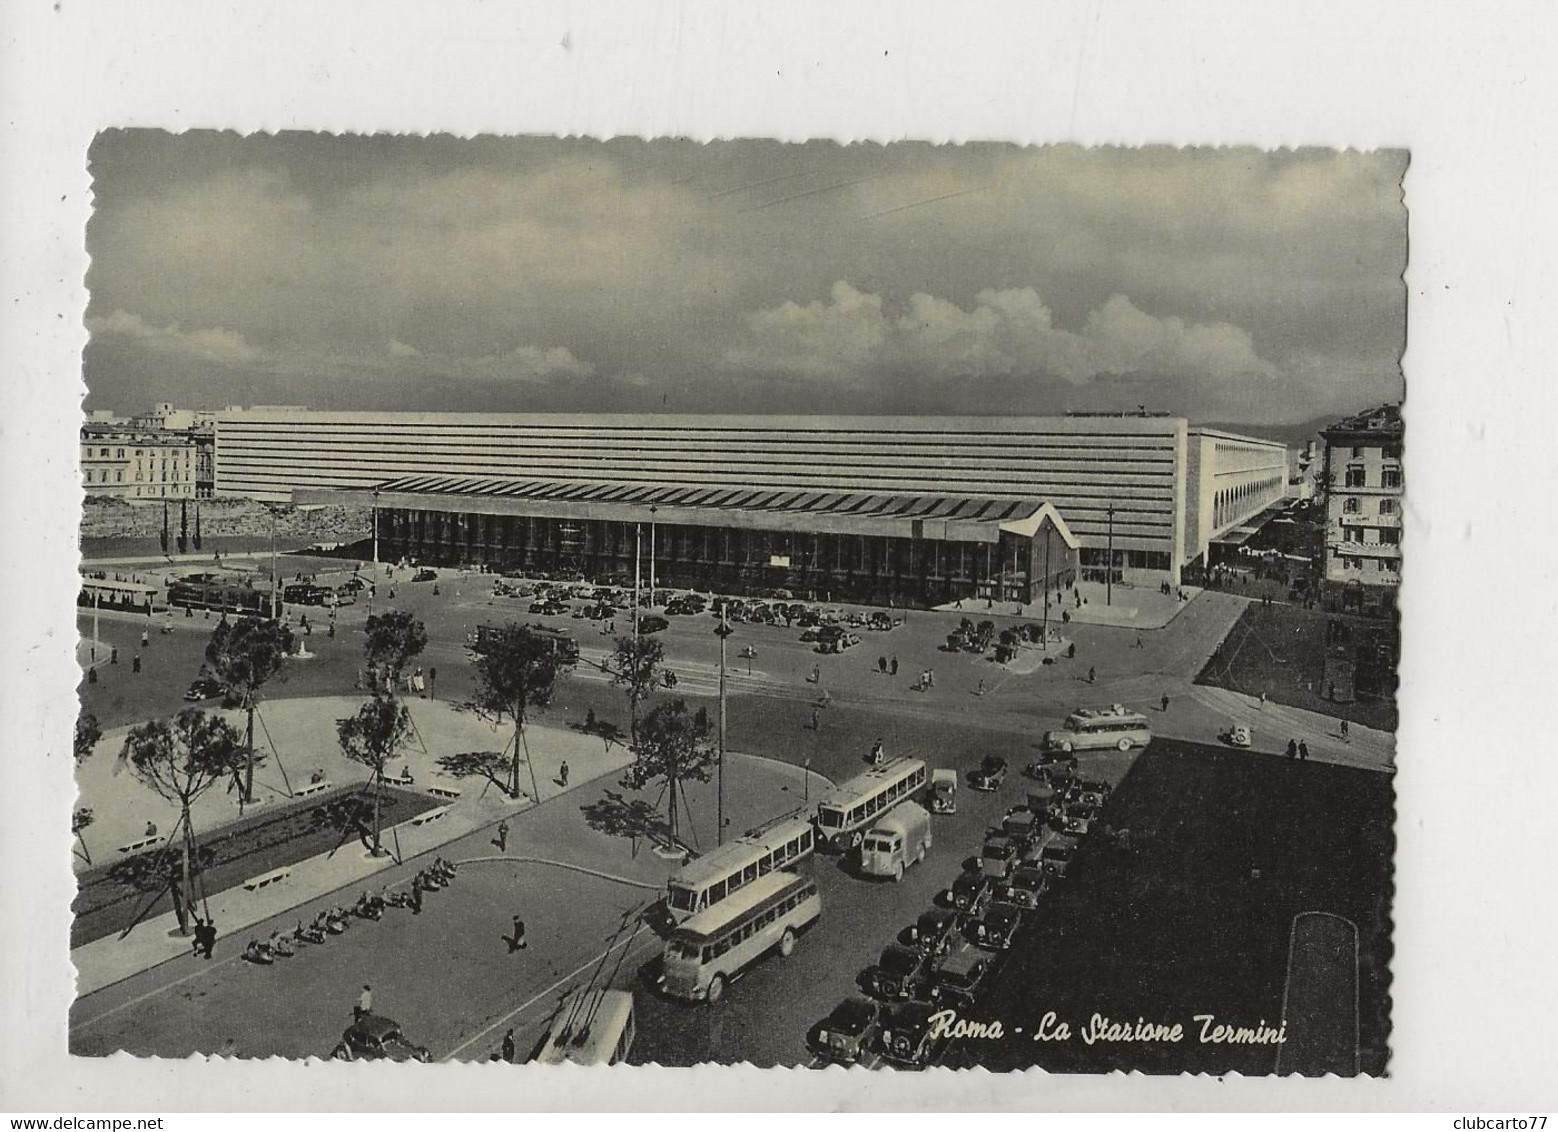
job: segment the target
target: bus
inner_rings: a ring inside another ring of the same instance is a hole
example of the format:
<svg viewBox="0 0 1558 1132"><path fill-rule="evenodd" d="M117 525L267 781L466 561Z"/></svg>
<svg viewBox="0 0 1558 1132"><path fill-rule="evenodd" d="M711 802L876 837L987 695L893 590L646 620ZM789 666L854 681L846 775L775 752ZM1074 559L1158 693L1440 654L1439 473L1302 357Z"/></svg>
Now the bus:
<svg viewBox="0 0 1558 1132"><path fill-rule="evenodd" d="M926 764L921 760L900 756L833 789L818 804L816 820L819 835L828 846L840 851L857 847L863 839L864 831L877 815L912 797L927 784Z"/></svg>
<svg viewBox="0 0 1558 1132"><path fill-rule="evenodd" d="M762 876L792 867L815 849L815 827L803 817L782 820L764 829L756 830L681 867L668 880L667 907L674 920L681 921L717 903Z"/></svg>
<svg viewBox="0 0 1558 1132"><path fill-rule="evenodd" d="M567 995L559 1007L534 1060L541 1064L613 1065L624 1061L630 1052L637 1032L632 992L606 989L585 989Z"/></svg>
<svg viewBox="0 0 1558 1132"><path fill-rule="evenodd" d="M1146 746L1151 740L1150 723L1144 715L1115 704L1104 709L1079 708L1067 717L1062 728L1046 731L1041 744L1045 750L1068 752L1084 749L1117 748L1124 752L1135 746Z"/></svg>
<svg viewBox="0 0 1558 1132"><path fill-rule="evenodd" d="M78 605L88 608L103 609L148 614L163 607L157 600L158 593L157 588L146 584L106 578L83 577L78 597Z"/></svg>
<svg viewBox="0 0 1558 1132"><path fill-rule="evenodd" d="M722 998L729 983L773 949L786 958L793 953L798 934L821 916L821 899L816 884L809 878L781 871L757 879L734 895L694 916L672 932L665 946L661 987L674 997L715 1003Z"/></svg>
<svg viewBox="0 0 1558 1132"><path fill-rule="evenodd" d="M246 578L224 577L204 572L172 580L168 584L168 604L172 606L210 609L268 618L273 616L270 588L258 589Z"/></svg>

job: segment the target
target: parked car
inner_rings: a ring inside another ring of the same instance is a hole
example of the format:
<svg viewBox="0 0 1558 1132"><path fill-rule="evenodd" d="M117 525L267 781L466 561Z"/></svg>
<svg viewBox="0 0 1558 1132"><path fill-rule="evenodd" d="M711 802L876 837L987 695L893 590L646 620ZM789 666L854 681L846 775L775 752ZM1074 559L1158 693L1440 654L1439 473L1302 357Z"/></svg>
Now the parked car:
<svg viewBox="0 0 1558 1132"><path fill-rule="evenodd" d="M341 1041L332 1053L332 1058L345 1061L364 1060L384 1060L430 1062L430 1053L426 1048L412 1043L403 1036L399 1024L389 1018L372 1014L363 1014L343 1033Z"/></svg>
<svg viewBox="0 0 1558 1132"><path fill-rule="evenodd" d="M1098 807L1080 803L1074 803L1066 807L1063 830L1066 834L1079 837L1088 835L1100 812Z"/></svg>
<svg viewBox="0 0 1558 1132"><path fill-rule="evenodd" d="M1017 863L1017 847L1012 840L1004 836L994 836L986 839L981 851L980 864L981 872L984 877L1003 882Z"/></svg>
<svg viewBox="0 0 1558 1132"><path fill-rule="evenodd" d="M1043 869L1051 878L1058 879L1065 877L1074 858L1078 844L1077 837L1064 835L1055 838L1044 847L1041 858Z"/></svg>
<svg viewBox="0 0 1558 1132"><path fill-rule="evenodd" d="M882 631L890 631L895 627L896 623L890 614L882 611L874 611L866 621L866 627L871 630Z"/></svg>
<svg viewBox="0 0 1558 1132"><path fill-rule="evenodd" d="M988 792L998 790L1004 783L1009 768L1005 758L991 755L984 758L980 766L971 776L970 784L973 789Z"/></svg>
<svg viewBox="0 0 1558 1132"><path fill-rule="evenodd" d="M900 933L900 941L928 952L940 950L950 936L958 931L964 919L961 914L950 910L932 908L921 914L915 922Z"/></svg>
<svg viewBox="0 0 1558 1132"><path fill-rule="evenodd" d="M878 1044L885 1062L899 1068L923 1068L933 1063L949 1040L940 1034L932 1019L939 1008L929 1003L910 1001L889 1004L884 1008L880 1021Z"/></svg>
<svg viewBox="0 0 1558 1132"><path fill-rule="evenodd" d="M438 579L438 574L434 569L424 568L419 570L413 577L412 582L436 582Z"/></svg>
<svg viewBox="0 0 1558 1132"><path fill-rule="evenodd" d="M881 953L871 981L875 994L884 999L919 997L930 976L930 957L921 950L893 943L888 945Z"/></svg>
<svg viewBox="0 0 1558 1132"><path fill-rule="evenodd" d="M653 634L664 630L669 627L669 622L666 618L652 614L640 616L638 630L641 635Z"/></svg>
<svg viewBox="0 0 1558 1132"><path fill-rule="evenodd" d="M956 910L977 916L990 898L988 878L981 872L960 875L947 892L947 898Z"/></svg>
<svg viewBox="0 0 1558 1132"><path fill-rule="evenodd" d="M825 1019L814 1026L808 1036L808 1046L817 1055L829 1061L847 1066L861 1061L863 1055L869 1056L881 1022L882 1008L876 1001L862 996L856 996L839 1003Z"/></svg>
<svg viewBox="0 0 1558 1132"><path fill-rule="evenodd" d="M202 677L193 681L186 691L183 698L188 702L196 702L215 698L223 695L225 690L222 684L214 678Z"/></svg>
<svg viewBox="0 0 1558 1132"><path fill-rule="evenodd" d="M972 938L975 945L991 950L1000 951L1010 949L1016 933L1022 922L1023 909L1013 904L1005 902L994 902L987 908L983 917L973 926Z"/></svg>
<svg viewBox="0 0 1558 1132"><path fill-rule="evenodd" d="M970 1005L979 987L990 967L992 957L969 941L959 940L936 964L930 983L930 1000L939 1005Z"/></svg>
<svg viewBox="0 0 1558 1132"><path fill-rule="evenodd" d="M1037 811L1025 805L1010 808L1002 820L1001 827L1003 834L1015 842L1025 842L1042 823L1043 808Z"/></svg>
<svg viewBox="0 0 1558 1132"><path fill-rule="evenodd" d="M1048 879L1042 868L1034 863L1020 864L1013 872L1001 894L1002 901L1009 905L1025 909L1036 908L1048 886Z"/></svg>
<svg viewBox="0 0 1558 1132"><path fill-rule="evenodd" d="M1236 748L1247 749L1252 746L1252 733L1249 727L1242 725L1232 725L1221 737L1223 741Z"/></svg>

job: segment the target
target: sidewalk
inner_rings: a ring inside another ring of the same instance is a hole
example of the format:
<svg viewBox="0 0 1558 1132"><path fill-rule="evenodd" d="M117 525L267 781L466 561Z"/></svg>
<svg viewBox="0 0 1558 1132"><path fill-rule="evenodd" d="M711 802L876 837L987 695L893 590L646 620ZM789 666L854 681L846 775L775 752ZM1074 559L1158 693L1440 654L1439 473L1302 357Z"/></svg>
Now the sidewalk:
<svg viewBox="0 0 1558 1132"><path fill-rule="evenodd" d="M1153 588L1115 584L1110 591L1101 583L1079 582L1075 587L1085 604L1077 605L1071 588L1064 591L1062 601L1050 601L1048 619L1053 626L1065 624L1063 614L1069 614L1069 624L1095 625L1154 630L1166 627L1202 592L1198 587L1180 586L1188 600L1180 601L1177 590L1166 595ZM1003 601L987 604L984 600L968 599L935 607L936 611L957 613L977 623L985 619L1017 617L1033 620L1042 620L1045 614L1042 595L1038 601L1026 604Z"/></svg>
<svg viewBox="0 0 1558 1132"><path fill-rule="evenodd" d="M1285 755L1287 740L1302 741L1308 746L1310 761L1394 773L1395 734L1354 724L1350 724L1348 741L1342 739L1339 720L1322 714L1271 702L1262 704L1258 698L1211 686L1193 685L1188 694L1193 701L1221 717L1224 729L1235 722L1251 728L1254 753Z"/></svg>
<svg viewBox="0 0 1558 1132"><path fill-rule="evenodd" d="M452 780L440 774L435 763L443 755L475 749L501 749L507 735L445 704L408 700L426 749L413 748L400 763L411 768L418 790L433 786L460 791L438 818L428 821L426 815L384 830L383 840L405 861L537 805L528 795L528 774L522 783L527 795L513 800L481 779ZM360 884L396 866L395 857L370 858L355 839L334 851L293 864L287 879L253 892L238 886L210 896L210 911L224 938L234 937L256 924L336 890ZM123 940L116 933L71 951L78 973L78 995L84 995L190 951L190 939L178 934L176 918L170 912L141 923ZM631 761L625 748L566 730L529 725L526 742L544 801L619 771ZM285 735L299 764L293 774L294 786L307 783L309 762L320 763L336 783L363 781L366 770L317 742L318 734L333 734L333 720L351 713L360 700L283 700L266 706L271 736ZM115 799L98 803L99 865L123 858L117 849L125 827L138 835L153 805L167 809L162 801L126 775L106 785L120 795L129 790L147 800L132 809ZM204 835L237 818L237 806L218 794L197 803L196 827ZM111 775L112 754L83 765ZM571 765L569 787L558 785L558 768L564 759ZM275 797L274 767L265 775L267 791ZM473 730L488 732L479 747L471 743ZM163 813L164 829L171 829L177 816ZM305 762L296 755L297 748L306 751ZM83 785L83 803L91 796Z"/></svg>

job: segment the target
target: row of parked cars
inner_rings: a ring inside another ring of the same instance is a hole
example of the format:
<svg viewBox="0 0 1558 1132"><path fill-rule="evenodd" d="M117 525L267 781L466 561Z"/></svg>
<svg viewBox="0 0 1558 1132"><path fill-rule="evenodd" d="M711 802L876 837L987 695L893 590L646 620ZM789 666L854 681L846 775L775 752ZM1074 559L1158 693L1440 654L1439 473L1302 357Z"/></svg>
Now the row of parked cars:
<svg viewBox="0 0 1558 1132"><path fill-rule="evenodd" d="M917 1069L938 1062L948 1040L934 1021L938 1011L968 1008L1005 951L1011 948L1026 918L1036 914L1044 894L1066 876L1077 849L1111 793L1108 782L1079 778L1075 758L1054 756L1028 769L1030 782L1025 803L1009 809L999 826L989 830L980 855L941 896L941 905L926 911L883 950L877 963L862 980L863 993L846 1000L808 1034L808 1045L820 1061ZM969 778L976 789L994 789L1005 781L1005 760L987 759Z"/></svg>

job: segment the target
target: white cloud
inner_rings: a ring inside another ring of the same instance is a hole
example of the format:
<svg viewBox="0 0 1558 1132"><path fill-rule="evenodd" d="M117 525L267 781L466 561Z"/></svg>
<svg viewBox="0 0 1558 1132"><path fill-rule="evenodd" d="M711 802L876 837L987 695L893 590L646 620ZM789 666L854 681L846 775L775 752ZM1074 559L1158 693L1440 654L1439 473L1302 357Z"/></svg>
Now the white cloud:
<svg viewBox="0 0 1558 1132"><path fill-rule="evenodd" d="M841 281L833 285L829 302L786 303L748 315L746 339L726 353L726 362L739 369L788 373L803 377L856 377L886 371L945 378L1051 375L1080 385L1100 376L1139 374L1225 379L1245 375L1269 377L1275 368L1256 353L1249 333L1228 323L1188 323L1179 317L1154 317L1118 293L1090 314L1079 333L1055 327L1052 313L1033 288L980 291L969 309L932 295L917 292L895 318L882 298Z"/></svg>
<svg viewBox="0 0 1558 1132"><path fill-rule="evenodd" d="M559 377L591 377L595 371L593 366L575 357L569 349L560 346L544 349L531 346L524 346L500 354L471 358L453 359L453 368L459 375L496 381L511 380L541 380Z"/></svg>
<svg viewBox="0 0 1558 1132"><path fill-rule="evenodd" d="M421 355L421 351L414 347L396 339L391 339L388 345L388 351L391 356L396 358L417 357Z"/></svg>
<svg viewBox="0 0 1558 1132"><path fill-rule="evenodd" d="M177 322L161 327L152 326L138 315L117 308L108 318L88 318L86 327L95 336L120 336L138 340L149 348L163 353L181 355L214 362L250 362L259 360L264 356L262 351L250 345L239 333L218 327L184 331Z"/></svg>

